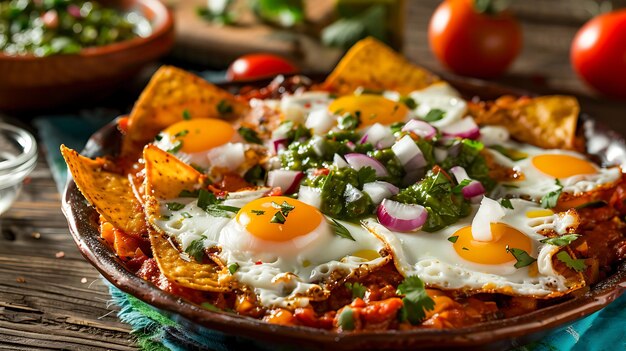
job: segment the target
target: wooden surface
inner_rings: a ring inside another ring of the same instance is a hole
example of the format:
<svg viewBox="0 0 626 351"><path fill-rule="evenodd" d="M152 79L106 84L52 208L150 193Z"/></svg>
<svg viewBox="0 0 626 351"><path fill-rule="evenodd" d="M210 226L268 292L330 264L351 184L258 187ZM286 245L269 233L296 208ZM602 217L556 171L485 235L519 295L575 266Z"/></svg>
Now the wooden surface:
<svg viewBox="0 0 626 351"><path fill-rule="evenodd" d="M46 164L41 160L29 183L25 185L22 194L11 210L2 216L4 229L0 238L0 349L17 350L134 350L133 339L127 327L115 318L116 307L109 305L109 295L98 274L79 254L70 236L60 208L60 196L57 192ZM626 104L595 97L575 76L568 63L569 42L578 28L589 16L583 8L584 0L528 0L514 2L514 9L523 22L525 41L524 51L509 73L497 81L543 93L563 92L576 94L581 98L582 108L626 136ZM428 19L439 0L409 0L405 52L413 60L436 72L442 70L428 49L426 34ZM625 1L613 1L618 5L623 5Z"/></svg>

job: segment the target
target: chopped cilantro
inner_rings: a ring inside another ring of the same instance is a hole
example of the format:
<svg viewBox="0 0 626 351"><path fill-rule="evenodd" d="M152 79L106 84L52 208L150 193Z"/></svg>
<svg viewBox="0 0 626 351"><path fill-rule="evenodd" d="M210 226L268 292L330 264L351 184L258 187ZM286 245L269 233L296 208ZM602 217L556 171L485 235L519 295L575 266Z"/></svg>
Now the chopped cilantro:
<svg viewBox="0 0 626 351"><path fill-rule="evenodd" d="M235 262L235 263L230 264L228 267L229 272L232 276L239 268L239 264Z"/></svg>
<svg viewBox="0 0 626 351"><path fill-rule="evenodd" d="M458 239L458 235L454 236L452 236L447 239L448 241L452 243L456 243Z"/></svg>
<svg viewBox="0 0 626 351"><path fill-rule="evenodd" d="M280 210L280 212L285 216L283 217L288 217L289 213L296 208L294 207L296 206L291 205L285 201L281 204L280 205L275 202L272 201L272 206L275 208Z"/></svg>
<svg viewBox="0 0 626 351"><path fill-rule="evenodd" d="M163 135L160 133L155 136L155 141L161 141L163 139Z"/></svg>
<svg viewBox="0 0 626 351"><path fill-rule="evenodd" d="M514 208L512 204L510 199L504 198L502 200L501 198L500 205L503 207L509 209L514 210Z"/></svg>
<svg viewBox="0 0 626 351"><path fill-rule="evenodd" d="M204 256L204 247L203 240L205 239L204 237L200 239L193 240L185 250L185 254L186 253L196 261L201 263Z"/></svg>
<svg viewBox="0 0 626 351"><path fill-rule="evenodd" d="M581 272L587 269L587 265L585 264L584 259L575 259L570 256L567 251L560 251L556 256L558 260L559 260L564 263L567 267L572 269L576 271L577 272Z"/></svg>
<svg viewBox="0 0 626 351"><path fill-rule="evenodd" d="M418 276L414 275L405 278L403 282L397 287L397 293L405 295L402 300L403 302L403 306L401 310L401 321L407 320L414 325L419 324L425 317L425 311L433 310L435 305L434 301L429 297L424 286L424 284Z"/></svg>
<svg viewBox="0 0 626 351"><path fill-rule="evenodd" d="M528 266L536 261L536 259L532 257L524 250L516 248L510 248L507 244L506 248L506 252L511 253L517 261L514 266L516 268L520 268Z"/></svg>
<svg viewBox="0 0 626 351"><path fill-rule="evenodd" d="M408 96L403 96L401 97L400 97L399 101L404 104L411 110L413 110L417 108L418 106L417 102L412 98Z"/></svg>
<svg viewBox="0 0 626 351"><path fill-rule="evenodd" d="M182 116L183 120L189 120L191 119L191 115L190 113L186 108L184 111L183 109Z"/></svg>
<svg viewBox="0 0 626 351"><path fill-rule="evenodd" d="M262 215L265 214L265 211L261 210L251 210L251 212L257 215L258 217L258 215Z"/></svg>
<svg viewBox="0 0 626 351"><path fill-rule="evenodd" d="M358 181L361 188L364 184L375 181L377 179L376 174L376 172L372 167L367 166L360 168L357 172Z"/></svg>
<svg viewBox="0 0 626 351"><path fill-rule="evenodd" d="M248 142L258 144L263 144L262 140L258 136L256 131L250 128L241 126L238 130L238 133Z"/></svg>
<svg viewBox="0 0 626 351"><path fill-rule="evenodd" d="M446 112L440 109L431 109L422 119L427 122L433 122L438 121L444 118Z"/></svg>
<svg viewBox="0 0 626 351"><path fill-rule="evenodd" d="M182 137L188 134L189 132L189 130L185 129L186 130L182 130L175 134L174 137Z"/></svg>
<svg viewBox="0 0 626 351"><path fill-rule="evenodd" d="M353 330L355 329L355 325L352 307L346 306L341 311L337 319L338 323L342 330Z"/></svg>
<svg viewBox="0 0 626 351"><path fill-rule="evenodd" d="M286 222L286 218L285 217L281 211L277 211L272 218L271 217L270 223L274 223L283 224Z"/></svg>
<svg viewBox="0 0 626 351"><path fill-rule="evenodd" d="M228 114L233 112L233 107L225 100L221 100L217 105L216 107L218 112L223 115L224 114Z"/></svg>
<svg viewBox="0 0 626 351"><path fill-rule="evenodd" d="M197 198L199 194L199 191L197 190L192 191L186 190L182 190L178 196L179 197L186 197Z"/></svg>
<svg viewBox="0 0 626 351"><path fill-rule="evenodd" d="M184 208L185 206L184 204L176 202L167 202L166 205L167 209L171 211L178 211Z"/></svg>
<svg viewBox="0 0 626 351"><path fill-rule="evenodd" d="M336 220L332 218L330 218L330 223L332 227L335 234L340 237L354 241L356 241L355 240L350 233L348 229Z"/></svg>
<svg viewBox="0 0 626 351"><path fill-rule="evenodd" d="M204 189L200 189L197 202L197 206L213 216L229 218L230 216L229 212L237 213L241 208L225 205L220 204L221 200L217 199L214 194Z"/></svg>
<svg viewBox="0 0 626 351"><path fill-rule="evenodd" d="M180 140L176 140L171 148L166 151L169 153L177 153L183 146L183 142Z"/></svg>
<svg viewBox="0 0 626 351"><path fill-rule="evenodd" d="M358 117L352 114L347 113L339 117L338 116L337 123L338 127L343 130L353 130L357 128L361 123L361 122Z"/></svg>
<svg viewBox="0 0 626 351"><path fill-rule="evenodd" d="M349 283L345 283L346 288L351 291L352 295L352 298L362 298L364 297L367 290L365 286L358 282L353 283L347 282Z"/></svg>
<svg viewBox="0 0 626 351"><path fill-rule="evenodd" d="M542 197L541 202L542 207L547 208L552 208L556 207L557 204L560 196L562 192L563 187L559 180L560 179L556 179L555 183L558 187L559 188L549 193Z"/></svg>
<svg viewBox="0 0 626 351"><path fill-rule="evenodd" d="M577 239L581 235L577 234L567 234L565 235L559 236L540 240L541 243L545 243L548 244L562 247L568 245Z"/></svg>

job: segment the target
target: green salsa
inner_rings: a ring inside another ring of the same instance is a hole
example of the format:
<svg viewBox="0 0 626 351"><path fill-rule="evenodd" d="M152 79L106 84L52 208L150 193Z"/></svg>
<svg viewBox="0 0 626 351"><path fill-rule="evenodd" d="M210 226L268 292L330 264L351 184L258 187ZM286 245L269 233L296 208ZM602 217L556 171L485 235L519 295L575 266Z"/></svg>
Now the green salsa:
<svg viewBox="0 0 626 351"><path fill-rule="evenodd" d="M151 30L150 25L146 18L134 12L122 12L113 8L107 8L94 1L56 0L13 0L9 1L0 1L0 50L9 55L21 55L32 54L36 56L47 56L57 54L71 54L79 52L83 48L107 45L139 37L149 36Z"/></svg>

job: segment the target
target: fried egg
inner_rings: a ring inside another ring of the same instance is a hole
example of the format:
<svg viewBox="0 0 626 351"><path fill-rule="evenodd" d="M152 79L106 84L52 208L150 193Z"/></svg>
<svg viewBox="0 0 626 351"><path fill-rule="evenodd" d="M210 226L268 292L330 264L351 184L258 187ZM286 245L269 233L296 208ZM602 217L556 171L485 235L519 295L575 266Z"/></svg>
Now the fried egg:
<svg viewBox="0 0 626 351"><path fill-rule="evenodd" d="M205 248L216 247L220 249L218 255L225 265L238 267L233 275L238 282L254 291L263 306L297 307L308 305L310 301L327 298L330 290L324 284L334 272L343 277L364 269L372 269L388 262L391 257L381 257L385 244L358 224L340 222L354 240L337 235L335 224L314 207L293 198L280 196L264 197L262 191L231 192L222 205L242 207L230 218L215 216L199 208L195 199L178 199L160 203L160 219L154 220L154 225L173 239L185 250L195 240L201 240ZM185 206L175 211L169 210L168 202L179 202ZM276 221L275 216L285 216Z"/></svg>
<svg viewBox="0 0 626 351"><path fill-rule="evenodd" d="M428 286L443 289L452 289L473 292L496 292L505 294L541 297L559 296L568 292L581 281L572 282L558 273L553 265L552 256L558 252L560 247L540 242L548 233L563 234L572 232L577 226L578 218L575 212L557 213L538 207L535 203L519 199L510 200L514 210L506 209L504 216L495 223L491 223L491 229L494 240L487 242L474 240L472 233L472 220L479 207L474 205L473 214L442 230L432 233L420 231L415 233L403 233L391 232L374 220L365 220L366 227L386 242L391 251L396 267L404 276L417 275ZM517 260L511 253L507 251L507 247L523 250L538 261L520 269L515 267Z"/></svg>
<svg viewBox="0 0 626 351"><path fill-rule="evenodd" d="M369 126L375 124L389 125L398 122L404 122L409 116L409 110L405 104L398 101L391 100L383 95L373 94L362 94L358 95L348 95L337 98L328 105L328 110L331 114L338 115L342 115L348 113L359 116L361 122L361 126Z"/></svg>
<svg viewBox="0 0 626 351"><path fill-rule="evenodd" d="M621 171L619 167L607 168L601 168L597 166L581 154L573 151L555 149L547 150L524 144L508 141L497 146L498 152L494 146L487 149L496 163L512 170L518 175L517 179L501 182L492 193L494 197L506 196L527 197L533 200L537 201L547 194L562 187L563 192L576 196L605 187L610 186L621 179ZM508 153L509 157L505 156L501 151ZM555 182L558 178L560 185Z"/></svg>
<svg viewBox="0 0 626 351"><path fill-rule="evenodd" d="M424 118L431 111L436 109L444 112L443 116L440 120L428 122L438 128L440 128L451 125L465 117L467 112L467 102L461 98L460 93L447 83L443 82L437 82L421 90L415 91L408 95L417 103L417 108L412 112L419 118Z"/></svg>

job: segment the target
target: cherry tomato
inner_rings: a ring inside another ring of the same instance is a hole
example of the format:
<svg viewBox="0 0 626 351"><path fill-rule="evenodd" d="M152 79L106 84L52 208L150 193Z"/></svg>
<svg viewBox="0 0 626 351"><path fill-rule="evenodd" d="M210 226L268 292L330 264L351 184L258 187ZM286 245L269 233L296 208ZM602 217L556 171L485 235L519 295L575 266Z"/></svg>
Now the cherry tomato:
<svg viewBox="0 0 626 351"><path fill-rule="evenodd" d="M607 95L619 98L626 99L626 8L598 16L587 23L579 30L574 39L571 48L571 62L578 75L597 90Z"/></svg>
<svg viewBox="0 0 626 351"><path fill-rule="evenodd" d="M505 11L494 14L486 13L481 13L476 10L474 0L446 0L438 6L431 18L428 31L430 47L440 62L457 74L482 78L490 78L498 76L504 72L519 54L522 46L522 32L519 23L510 13Z"/></svg>
<svg viewBox="0 0 626 351"><path fill-rule="evenodd" d="M227 71L226 78L231 81L235 81L248 80L271 77L280 74L289 74L298 72L298 68L291 62L279 56L271 54L251 54L249 55L244 55L233 62L229 67Z"/></svg>

